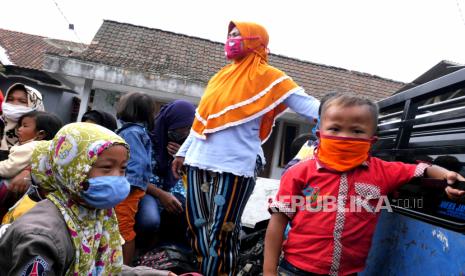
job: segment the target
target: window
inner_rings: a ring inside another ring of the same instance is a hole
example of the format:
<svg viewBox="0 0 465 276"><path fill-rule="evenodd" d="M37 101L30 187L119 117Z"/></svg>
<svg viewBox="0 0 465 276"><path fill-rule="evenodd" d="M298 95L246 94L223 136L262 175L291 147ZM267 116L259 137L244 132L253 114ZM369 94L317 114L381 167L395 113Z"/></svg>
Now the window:
<svg viewBox="0 0 465 276"><path fill-rule="evenodd" d="M289 122L284 122L283 124L283 128L281 144L280 148L279 165L281 167L285 167L288 162L293 158L291 151L291 146L293 141L297 136L299 132L299 127L297 124L287 123Z"/></svg>
<svg viewBox="0 0 465 276"><path fill-rule="evenodd" d="M70 115L70 121L72 122L76 122L78 118L78 115L81 101L79 97L74 96L72 99Z"/></svg>
<svg viewBox="0 0 465 276"><path fill-rule="evenodd" d="M158 100L156 100L155 105L155 114L158 114L161 109L164 105L168 104L167 102L163 102Z"/></svg>
<svg viewBox="0 0 465 276"><path fill-rule="evenodd" d="M93 102L94 102L95 94L95 90L93 89L91 89L88 102L88 106L92 106Z"/></svg>

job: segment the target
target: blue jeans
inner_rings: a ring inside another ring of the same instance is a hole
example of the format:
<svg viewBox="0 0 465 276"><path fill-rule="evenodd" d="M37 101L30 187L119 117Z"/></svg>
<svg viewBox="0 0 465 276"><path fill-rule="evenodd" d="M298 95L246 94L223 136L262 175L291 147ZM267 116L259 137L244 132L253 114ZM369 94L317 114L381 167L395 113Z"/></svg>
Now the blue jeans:
<svg viewBox="0 0 465 276"><path fill-rule="evenodd" d="M151 195L147 194L140 200L138 211L136 215L136 222L135 229L139 232L143 232L147 233L154 232L158 231L160 226L160 213L158 200Z"/></svg>
<svg viewBox="0 0 465 276"><path fill-rule="evenodd" d="M282 259L278 267L278 276L322 276L325 274L318 274L310 272L307 272L296 267L291 264L284 259ZM357 276L357 273L353 273L348 275L346 276Z"/></svg>
<svg viewBox="0 0 465 276"><path fill-rule="evenodd" d="M296 267L291 264L284 259L282 259L278 267L278 275L281 276L316 276L320 274L316 274L309 272L307 272Z"/></svg>

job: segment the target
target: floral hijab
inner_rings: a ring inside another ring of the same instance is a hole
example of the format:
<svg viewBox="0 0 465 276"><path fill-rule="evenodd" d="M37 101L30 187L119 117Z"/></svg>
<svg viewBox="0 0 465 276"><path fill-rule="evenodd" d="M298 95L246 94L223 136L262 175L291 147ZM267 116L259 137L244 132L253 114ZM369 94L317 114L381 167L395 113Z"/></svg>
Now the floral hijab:
<svg viewBox="0 0 465 276"><path fill-rule="evenodd" d="M50 192L54 190L52 185L54 181L53 174L51 168L49 153L51 152L51 145L52 141L41 140L43 141L38 141L33 151L31 161L31 173L33 184L38 187L47 192Z"/></svg>
<svg viewBox="0 0 465 276"><path fill-rule="evenodd" d="M41 93L33 87L28 86L21 83L16 83L9 87L4 97L3 104L7 101L8 96L10 92L19 87L26 90L27 96L27 107L31 109L31 111L37 110L38 111L43 111L44 107ZM2 120L5 126L4 127L3 137L1 143L0 150L8 150L19 141L16 132L17 122L6 118L5 116L2 116Z"/></svg>
<svg viewBox="0 0 465 276"><path fill-rule="evenodd" d="M32 170L33 178L41 188L49 191L47 198L53 202L60 211L67 225L75 250L75 257L74 262L67 271L67 275L107 275L120 273L123 265L121 239L114 209L96 209L86 208L81 204L82 200L80 195L84 184L88 177L87 175L100 154L106 149L116 144L128 146L124 140L111 131L98 125L89 123L72 123L63 127L49 144L41 143L33 153L32 162Z"/></svg>

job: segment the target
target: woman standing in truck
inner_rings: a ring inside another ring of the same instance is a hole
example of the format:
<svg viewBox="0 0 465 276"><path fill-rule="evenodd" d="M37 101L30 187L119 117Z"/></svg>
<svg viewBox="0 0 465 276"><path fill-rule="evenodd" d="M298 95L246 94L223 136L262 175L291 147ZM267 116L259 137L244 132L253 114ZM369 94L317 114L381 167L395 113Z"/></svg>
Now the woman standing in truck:
<svg viewBox="0 0 465 276"><path fill-rule="evenodd" d="M186 202L190 242L200 262L202 273L206 275L235 275L236 259L238 252L238 236L240 229L240 219L248 199L254 189L257 173L265 162L261 145L270 136L276 117L288 107L312 121L317 117L319 101L309 95L282 71L268 64L268 34L264 27L255 23L230 22L225 49L226 57L233 62L223 68L210 79L198 107L190 135L177 153L172 168L175 175L179 176L182 165L186 165L188 189Z"/></svg>

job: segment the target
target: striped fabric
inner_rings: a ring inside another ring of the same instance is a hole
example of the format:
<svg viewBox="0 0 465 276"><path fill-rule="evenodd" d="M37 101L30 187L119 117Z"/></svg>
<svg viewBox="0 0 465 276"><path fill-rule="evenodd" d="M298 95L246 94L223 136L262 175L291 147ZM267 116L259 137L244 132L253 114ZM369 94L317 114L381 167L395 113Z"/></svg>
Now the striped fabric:
<svg viewBox="0 0 465 276"><path fill-rule="evenodd" d="M197 257L203 275L235 275L236 263L239 247L239 233L241 228L240 220L246 204L253 191L255 184L255 177L243 177L228 173L218 173L200 169L195 167L187 166L187 176L188 188L186 206L189 230L188 234L191 245Z"/></svg>

